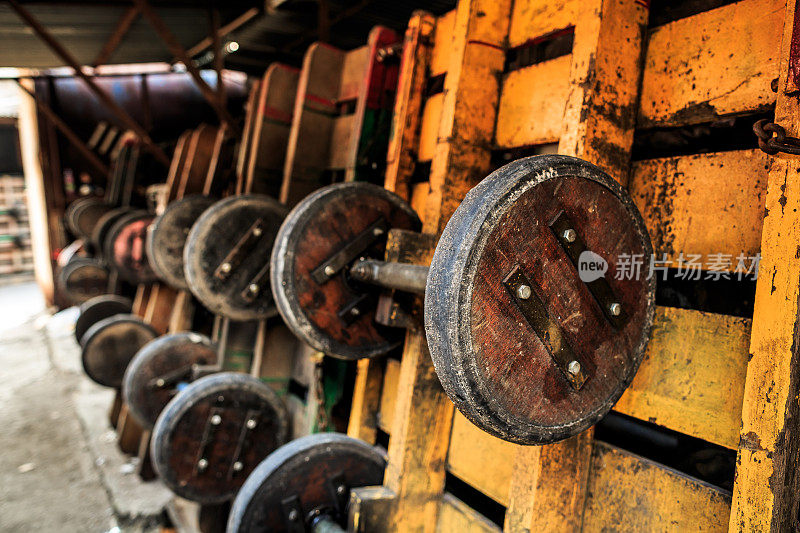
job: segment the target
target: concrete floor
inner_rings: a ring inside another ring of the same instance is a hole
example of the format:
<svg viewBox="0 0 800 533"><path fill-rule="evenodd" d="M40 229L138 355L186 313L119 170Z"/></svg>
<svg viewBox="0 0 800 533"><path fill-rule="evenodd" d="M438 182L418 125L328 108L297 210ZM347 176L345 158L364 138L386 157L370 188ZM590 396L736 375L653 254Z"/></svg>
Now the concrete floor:
<svg viewBox="0 0 800 533"><path fill-rule="evenodd" d="M34 283L0 286L0 451L0 532L85 532L150 531L157 530L163 508L171 495L158 481L142 483L136 475L133 460L117 451L114 432L108 426L107 413L113 395L111 391L94 384L82 373L79 348L73 337L74 321L78 312L74 308L52 316L45 310L41 295Z"/></svg>

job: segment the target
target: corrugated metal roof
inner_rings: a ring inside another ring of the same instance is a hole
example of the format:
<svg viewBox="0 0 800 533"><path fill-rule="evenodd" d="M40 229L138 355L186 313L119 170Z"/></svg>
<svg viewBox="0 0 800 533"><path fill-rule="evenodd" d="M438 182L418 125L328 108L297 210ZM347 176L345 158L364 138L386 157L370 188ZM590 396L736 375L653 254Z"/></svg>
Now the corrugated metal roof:
<svg viewBox="0 0 800 533"><path fill-rule="evenodd" d="M260 75L273 60L299 65L306 47L317 39L318 0L267 0L268 9L226 37L224 41L237 41L239 50L226 56L226 67ZM119 20L131 5L130 1L104 2L48 2L28 1L23 4L82 64L91 65ZM330 44L347 50L363 45L372 26L383 25L402 32L414 10L424 9L438 15L455 8L455 0L413 1L377 0L343 1L326 0L332 23L329 30ZM7 66L43 69L64 65L6 3L0 3L0 67ZM208 36L210 28L206 3L186 0L150 1L184 47L189 49ZM147 21L139 17L108 62L117 64L126 63L172 62L173 58ZM216 4L221 8L221 21L223 26L252 7L264 9L265 1L227 0ZM210 57L207 51L195 57L202 64L209 64Z"/></svg>

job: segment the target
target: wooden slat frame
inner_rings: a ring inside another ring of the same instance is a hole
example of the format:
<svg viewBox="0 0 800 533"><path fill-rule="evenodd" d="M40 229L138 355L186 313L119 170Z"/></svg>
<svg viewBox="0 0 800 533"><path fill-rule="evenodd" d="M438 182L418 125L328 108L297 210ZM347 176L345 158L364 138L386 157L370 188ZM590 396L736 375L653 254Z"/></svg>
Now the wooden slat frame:
<svg viewBox="0 0 800 533"><path fill-rule="evenodd" d="M751 339L747 320L692 311L659 308L656 330L640 375L617 407L619 411L728 447L739 447L740 461L731 514L727 494L666 468L595 441L590 431L555 446L518 448L508 491L505 530L593 530L631 523L643 528L723 529L730 519L730 529L785 530L798 513L791 491L800 484L797 472L797 408L792 400L799 391L797 324L800 261L792 243L800 241L797 211L786 212L786 202L800 199L800 175L787 164L770 163L758 152L679 157L674 163L693 166L691 178L702 178L701 166L738 161L734 176L752 178L727 184L747 201L745 252L753 250L754 235L760 235L761 254L772 253L767 284L763 261ZM604 167L623 184L627 184L639 68L637 61L647 12L642 5L609 0L555 5L534 0L514 3L514 13L549 13L541 24L511 18L510 46L522 45L528 38L520 28L541 28L552 31L575 25L575 42L559 152L577 155ZM424 344L416 332L409 332L397 388L386 483L396 496L392 528L430 529L430 517L438 515L431 502L442 489L442 441L451 439L447 464L453 473L504 504L502 479L494 488L484 486L486 474L474 477L462 467L470 463L452 454L458 441L468 442L479 449L482 445L457 416L454 422L440 396L431 392ZM426 229L434 234L453 209L453 198L466 183L464 173L438 183L439 172L453 161L442 145L454 141L446 136L458 113L458 100L470 92L448 91L432 169L431 193L425 214ZM637 163L632 185L634 192L663 187L666 174L657 168L663 161ZM778 95L779 120L794 129L800 127L797 105L782 93ZM451 523L449 496L441 497L438 526L454 523L463 529L480 516ZM792 0L787 8L783 58L788 55L794 7ZM456 32L464 28L465 14L478 3L462 0L457 11ZM764 193L763 179L767 179L766 205L768 215L761 233L757 216ZM464 118L468 138L480 140L482 130L475 120ZM609 480L625 482L624 490L597 498ZM666 384L686 380L689 372L697 372L681 385L691 393L680 402L668 406L683 390ZM738 416L736 405L743 394L745 427L737 437ZM731 232L719 232L717 237L734 251L738 242ZM632 509L624 499L644 498L648 512ZM484 154L473 151L460 161L480 162ZM788 489L771 484L770 476L778 475ZM783 68L780 87L792 90ZM497 452L498 443L490 443L483 457ZM747 363L750 351L760 358L757 365ZM702 361L678 361L689 352ZM465 58L456 36L453 51ZM465 87L449 76L450 89ZM487 34L466 32L475 42ZM697 210L689 201L682 216ZM655 183L643 178L647 166ZM681 118L673 124L691 123L693 119ZM762 109L758 105L733 112ZM647 494L648 486L656 487L655 494ZM614 522L625 515L629 522ZM660 392L665 385L671 394Z"/></svg>
<svg viewBox="0 0 800 533"><path fill-rule="evenodd" d="M738 264L737 257L742 256L747 267L760 250L766 191L766 184L770 157L759 150L739 150L735 151L646 160L634 163L631 170L630 192L648 227L656 255L660 260L666 256L670 266L677 267L682 253L688 261L689 255L700 255L705 269L712 254L725 254L727 260L712 268L733 272Z"/></svg>
<svg viewBox="0 0 800 533"><path fill-rule="evenodd" d="M775 94L771 89L771 82L778 76L778 57L785 5L785 0L743 0L654 28L649 33L642 85L638 122L639 127L657 127L683 125L710 121L722 116L738 113L769 110L775 101Z"/></svg>
<svg viewBox="0 0 800 533"><path fill-rule="evenodd" d="M800 394L800 260L797 245L800 240L800 213L796 207L800 201L800 174L796 159L782 154L771 158L767 182L766 207L762 233L760 272L757 283L750 346L751 358L747 368L732 509L729 525L730 530L777 532L795 530L799 522L800 464L800 428L797 398ZM788 0L786 4L781 52L775 122L786 128L787 134L796 136L800 130L800 107L790 75L789 60L799 33L796 0Z"/></svg>

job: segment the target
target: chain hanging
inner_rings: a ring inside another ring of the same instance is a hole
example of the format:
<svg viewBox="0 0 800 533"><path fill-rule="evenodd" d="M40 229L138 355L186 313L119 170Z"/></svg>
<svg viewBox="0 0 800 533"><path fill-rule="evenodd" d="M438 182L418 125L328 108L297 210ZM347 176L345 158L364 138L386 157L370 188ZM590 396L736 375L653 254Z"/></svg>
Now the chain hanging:
<svg viewBox="0 0 800 533"><path fill-rule="evenodd" d="M777 124L770 122L765 118L754 123L753 130L758 138L758 145L761 150L770 155L775 155L781 152L796 155L800 155L800 139L795 137L787 136L784 128Z"/></svg>

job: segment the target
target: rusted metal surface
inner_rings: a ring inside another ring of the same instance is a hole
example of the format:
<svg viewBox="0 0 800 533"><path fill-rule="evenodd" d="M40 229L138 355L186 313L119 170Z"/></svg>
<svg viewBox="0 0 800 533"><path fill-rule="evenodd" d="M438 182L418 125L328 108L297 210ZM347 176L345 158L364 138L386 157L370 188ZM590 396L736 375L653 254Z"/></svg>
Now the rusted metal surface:
<svg viewBox="0 0 800 533"><path fill-rule="evenodd" d="M287 324L295 333L318 350L347 359L369 357L384 353L400 343L402 332L383 328L374 322L374 307L379 289L360 285L348 275L349 265L361 256L383 260L386 234L389 228L419 230L419 218L403 200L382 188L366 183L349 183L328 186L309 196L292 210L277 237L271 260L272 286L278 308Z"/></svg>
<svg viewBox="0 0 800 533"><path fill-rule="evenodd" d="M216 348L208 338L203 335L192 332L183 332L162 336L144 346L131 361L125 372L122 388L124 399L130 411L144 428L152 428L162 410L177 393L180 387L192 381L194 377L194 366L213 365L217 359Z"/></svg>
<svg viewBox="0 0 800 533"><path fill-rule="evenodd" d="M188 386L170 402L159 417L152 432L151 452L155 469L166 485L179 496L203 504L218 503L231 499L238 491L249 475L263 459L284 443L287 437L288 425L287 413L282 401L270 387L254 377L239 373L225 372L201 378Z"/></svg>
<svg viewBox="0 0 800 533"><path fill-rule="evenodd" d="M109 276L109 271L104 265L95 259L87 258L77 258L59 270L57 278L59 289L72 305L78 305L93 297L103 294L108 290Z"/></svg>
<svg viewBox="0 0 800 533"><path fill-rule="evenodd" d="M648 339L655 306L655 280L646 278L652 249L643 221L627 194L598 168L572 158L545 156L520 160L499 169L469 193L446 228L433 259L426 298L425 321L431 355L445 390L463 413L478 426L500 438L526 444L553 442L571 436L589 427L607 413L636 374ZM583 242L593 255L591 261L607 268L606 277L614 303L602 302L592 294L587 271L580 274L549 225L563 212L574 222L572 242ZM523 301L540 299L546 327L537 329L537 320L527 316ZM625 256L642 258L642 274L626 279L624 269ZM521 272L530 283L516 284L512 296L506 284L515 272ZM615 305L616 317L628 319L613 321L600 305Z"/></svg>
<svg viewBox="0 0 800 533"><path fill-rule="evenodd" d="M188 290L189 286L186 281L184 270L184 249L187 237L193 225L202 213L214 204L214 199L201 195L191 195L169 204L165 210L154 222L148 232L146 241L147 249L147 257L154 272L164 281L174 288Z"/></svg>
<svg viewBox="0 0 800 533"><path fill-rule="evenodd" d="M275 451L254 471L237 496L230 513L227 531L233 533L318 531L342 531L346 523L348 503L352 489L380 484L385 466L385 457L382 451L359 440L335 433L311 435L297 439Z"/></svg>
<svg viewBox="0 0 800 533"><path fill-rule="evenodd" d="M265 318L276 314L268 278L269 254L279 227L286 214L286 208L273 199L262 195L242 195L221 200L205 211L193 226L188 236L184 250L184 269L189 286L197 298L210 310L235 320L251 320ZM256 220L262 221L259 229L253 227ZM243 244L236 248L237 243Z"/></svg>
<svg viewBox="0 0 800 533"><path fill-rule="evenodd" d="M146 283L155 281L156 277L147 258L146 239L148 230L154 219L154 215L143 211L134 211L123 216L111 226L105 238L103 249L106 258L122 279L135 284Z"/></svg>
<svg viewBox="0 0 800 533"><path fill-rule="evenodd" d="M117 388L121 386L125 370L130 361L138 351L142 347L157 336L157 332L140 318L132 315L115 315L99 321L90 327L84 335L81 342L83 367L89 377L101 385Z"/></svg>
<svg viewBox="0 0 800 533"><path fill-rule="evenodd" d="M79 308L79 315L76 321L75 328L75 337L79 344L83 336L90 327L100 320L119 314L130 314L132 310L132 301L128 298L116 295L105 294L92 298L81 304Z"/></svg>

